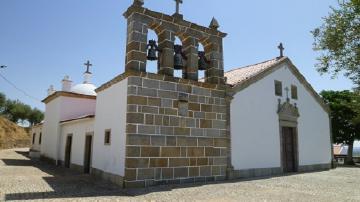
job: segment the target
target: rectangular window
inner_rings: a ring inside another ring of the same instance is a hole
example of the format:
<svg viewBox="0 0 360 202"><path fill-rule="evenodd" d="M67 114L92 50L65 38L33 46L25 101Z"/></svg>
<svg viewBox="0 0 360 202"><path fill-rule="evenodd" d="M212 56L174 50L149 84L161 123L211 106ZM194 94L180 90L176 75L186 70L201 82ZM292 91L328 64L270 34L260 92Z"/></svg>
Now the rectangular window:
<svg viewBox="0 0 360 202"><path fill-rule="evenodd" d="M40 133L39 138L39 146L41 144L42 138L42 133Z"/></svg>
<svg viewBox="0 0 360 202"><path fill-rule="evenodd" d="M33 133L32 144L35 144L36 133Z"/></svg>
<svg viewBox="0 0 360 202"><path fill-rule="evenodd" d="M104 144L106 145L110 145L111 143L111 130L109 129L107 130L105 130Z"/></svg>
<svg viewBox="0 0 360 202"><path fill-rule="evenodd" d="M275 95L278 96L282 96L282 82L280 81L275 80Z"/></svg>
<svg viewBox="0 0 360 202"><path fill-rule="evenodd" d="M294 99L298 99L298 97L297 86L293 85L291 85L291 98Z"/></svg>

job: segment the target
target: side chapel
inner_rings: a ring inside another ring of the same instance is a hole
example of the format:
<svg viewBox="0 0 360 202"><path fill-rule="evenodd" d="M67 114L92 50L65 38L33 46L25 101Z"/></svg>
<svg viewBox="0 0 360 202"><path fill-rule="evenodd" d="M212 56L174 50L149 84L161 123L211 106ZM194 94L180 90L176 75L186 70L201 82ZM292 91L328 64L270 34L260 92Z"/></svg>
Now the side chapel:
<svg viewBox="0 0 360 202"><path fill-rule="evenodd" d="M83 83L74 85L68 76L63 79L61 90L56 90L52 86L48 91L48 95L43 101L46 106L44 122L33 128L33 142L31 154L49 162L106 179L125 187L143 187L161 184L205 182L239 178L274 175L291 172L298 172L330 169L332 160L329 115L329 109L291 61L283 55L284 47L280 45L280 56L260 63L224 72L223 51L223 39L227 35L219 30L219 24L214 17L208 28L185 20L179 11L180 0L176 0L177 9L173 16L153 11L143 7L143 0L135 0L124 14L127 21L127 36L125 72L97 88L91 82L90 62L85 63L87 67ZM158 62L158 74L147 73L147 64L149 60ZM154 30L158 37L158 41L148 38L148 30ZM182 78L175 78L174 70L182 70ZM199 79L199 71L205 71L205 78ZM180 38L182 44L175 44L175 37ZM199 43L205 48L199 52Z"/></svg>

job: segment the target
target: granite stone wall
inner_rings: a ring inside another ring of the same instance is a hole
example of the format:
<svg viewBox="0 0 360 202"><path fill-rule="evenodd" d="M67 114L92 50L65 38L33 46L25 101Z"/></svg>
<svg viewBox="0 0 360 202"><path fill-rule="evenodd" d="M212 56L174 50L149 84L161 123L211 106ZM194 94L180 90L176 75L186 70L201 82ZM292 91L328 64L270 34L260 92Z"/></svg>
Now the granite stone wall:
<svg viewBox="0 0 360 202"><path fill-rule="evenodd" d="M227 110L225 96L225 86L203 83L156 74L142 73L138 76L128 76L126 150L125 175L124 179L126 187L141 187L167 183L174 183L221 180L225 180L228 161L229 135L227 124Z"/></svg>

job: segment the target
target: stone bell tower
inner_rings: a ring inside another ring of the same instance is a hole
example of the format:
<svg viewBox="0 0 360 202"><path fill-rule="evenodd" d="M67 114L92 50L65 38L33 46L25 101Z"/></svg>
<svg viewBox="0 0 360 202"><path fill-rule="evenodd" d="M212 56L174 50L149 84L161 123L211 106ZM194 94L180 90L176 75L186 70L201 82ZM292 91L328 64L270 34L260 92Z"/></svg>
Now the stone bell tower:
<svg viewBox="0 0 360 202"><path fill-rule="evenodd" d="M170 76L174 75L174 51L175 36L179 37L183 44L182 51L182 55L184 59L183 72L183 78L198 81L199 57L198 47L200 42L204 47L204 55L202 59L206 61L206 67L202 67L205 72L205 82L216 84L224 84L224 78L223 45L223 39L227 34L218 31L219 25L217 21L213 18L209 27L204 27L184 20L182 15L179 12L179 5L183 0L176 0L177 8L175 14L171 16L153 11L143 8L143 0L134 0L133 5L123 14L127 19L127 37L126 60L126 71L137 71L146 72L148 41L148 29L154 30L158 37L158 46L157 50L158 60L158 73Z"/></svg>
<svg viewBox="0 0 360 202"><path fill-rule="evenodd" d="M167 183L202 182L224 180L229 167L229 147L230 143L229 126L229 107L226 97L226 89L223 66L223 46L222 41L226 34L218 31L219 25L214 18L209 27L203 27L184 20L179 11L179 4L182 0L176 0L177 6L176 13L172 16L145 9L141 0L135 0L124 14L128 21L126 56L126 73L100 88L104 89L127 77L126 140L125 171L123 178L125 187L141 187ZM158 74L146 72L146 65L148 60L158 60ZM158 41L148 40L148 29L154 30L158 37ZM205 71L205 82L198 82L198 70ZM174 78L174 69L181 69L183 73L183 78ZM174 43L176 36L182 40L182 46ZM197 50L200 43L204 46L204 51Z"/></svg>

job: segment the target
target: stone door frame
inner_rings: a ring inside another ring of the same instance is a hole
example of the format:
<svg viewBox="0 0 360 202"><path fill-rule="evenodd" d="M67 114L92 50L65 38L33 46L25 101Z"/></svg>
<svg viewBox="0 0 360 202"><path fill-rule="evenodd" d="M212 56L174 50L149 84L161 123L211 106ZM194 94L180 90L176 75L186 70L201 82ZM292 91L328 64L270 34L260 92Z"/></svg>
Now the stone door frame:
<svg viewBox="0 0 360 202"><path fill-rule="evenodd" d="M299 156L298 125L299 112L296 104L291 104L289 99L288 99L283 103L282 104L280 99L277 101L279 102L278 106L279 126L280 151L280 152L281 165L280 166L283 173L284 173L284 170L285 164L283 142L284 142L283 137L283 127L286 127L293 128L294 136L294 150L295 155L294 159L295 163L295 172L298 172L299 168Z"/></svg>

